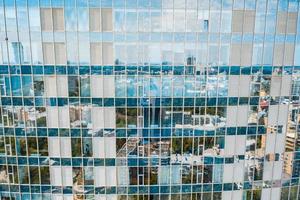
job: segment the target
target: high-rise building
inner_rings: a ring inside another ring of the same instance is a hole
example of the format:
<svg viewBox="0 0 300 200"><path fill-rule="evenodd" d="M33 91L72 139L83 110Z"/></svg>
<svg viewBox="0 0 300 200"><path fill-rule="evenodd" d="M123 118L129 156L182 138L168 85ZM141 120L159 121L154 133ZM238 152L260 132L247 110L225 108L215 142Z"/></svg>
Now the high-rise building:
<svg viewBox="0 0 300 200"><path fill-rule="evenodd" d="M0 199L25 200L69 200L74 199L121 200L300 200L300 27L299 0L0 0Z"/></svg>

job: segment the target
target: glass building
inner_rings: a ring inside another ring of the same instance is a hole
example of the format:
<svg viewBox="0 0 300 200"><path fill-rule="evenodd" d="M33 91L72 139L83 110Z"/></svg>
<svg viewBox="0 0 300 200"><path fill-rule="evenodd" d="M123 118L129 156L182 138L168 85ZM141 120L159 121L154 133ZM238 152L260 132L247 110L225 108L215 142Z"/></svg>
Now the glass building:
<svg viewBox="0 0 300 200"><path fill-rule="evenodd" d="M300 27L299 0L0 0L0 196L2 200L72 200L90 199L103 200L300 200Z"/></svg>

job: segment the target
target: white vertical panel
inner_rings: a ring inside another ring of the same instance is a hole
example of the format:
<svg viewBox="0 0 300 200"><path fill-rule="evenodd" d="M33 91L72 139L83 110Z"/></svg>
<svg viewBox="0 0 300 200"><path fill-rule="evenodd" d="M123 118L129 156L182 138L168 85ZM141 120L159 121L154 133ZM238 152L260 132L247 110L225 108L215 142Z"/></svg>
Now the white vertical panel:
<svg viewBox="0 0 300 200"><path fill-rule="evenodd" d="M57 96L60 97L68 97L68 77L66 76L62 76L58 75L57 78Z"/></svg>
<svg viewBox="0 0 300 200"><path fill-rule="evenodd" d="M276 134L267 134L266 137L266 145L265 154L273 154L275 149L274 150L275 146Z"/></svg>
<svg viewBox="0 0 300 200"><path fill-rule="evenodd" d="M72 174L72 167L68 166L62 166L62 178L63 186L71 186L73 185Z"/></svg>
<svg viewBox="0 0 300 200"><path fill-rule="evenodd" d="M240 160L240 161L235 163L234 166L234 176L233 181L236 182L243 182L244 180L244 161Z"/></svg>
<svg viewBox="0 0 300 200"><path fill-rule="evenodd" d="M236 135L238 136L234 136L236 137L235 150L235 155L244 155L246 150L246 136L244 135Z"/></svg>
<svg viewBox="0 0 300 200"><path fill-rule="evenodd" d="M174 10L174 31L177 32L181 32L185 31L185 26L186 22L185 17L185 11L183 10L176 10L178 9Z"/></svg>
<svg viewBox="0 0 300 200"><path fill-rule="evenodd" d="M57 90L56 77L54 76L44 76L44 78L45 92L47 97L57 97Z"/></svg>
<svg viewBox="0 0 300 200"><path fill-rule="evenodd" d="M173 31L173 9L168 10L170 11L165 10L167 11L163 12L162 13L162 28L163 32ZM147 30L147 26L143 26L145 27L143 28Z"/></svg>
<svg viewBox="0 0 300 200"><path fill-rule="evenodd" d="M115 166L109 166L105 168L106 172L106 186L116 186L117 184L116 168Z"/></svg>
<svg viewBox="0 0 300 200"><path fill-rule="evenodd" d="M121 186L126 186L130 184L129 181L129 169L126 165L125 167L121 166L117 168L118 174L118 185Z"/></svg>
<svg viewBox="0 0 300 200"><path fill-rule="evenodd" d="M100 129L104 128L104 111L102 107L92 107L92 119L93 129Z"/></svg>
<svg viewBox="0 0 300 200"><path fill-rule="evenodd" d="M238 97L239 80L239 76L233 75L229 75L228 78L228 96L231 97Z"/></svg>
<svg viewBox="0 0 300 200"><path fill-rule="evenodd" d="M274 48L273 64L275 66L282 66L283 64L283 60L284 56L283 58L284 52L284 45L280 43L281 44L275 43Z"/></svg>
<svg viewBox="0 0 300 200"><path fill-rule="evenodd" d="M91 80L90 78L91 84L91 96L94 97L103 97L103 76L102 76L96 75L98 76L91 76Z"/></svg>
<svg viewBox="0 0 300 200"><path fill-rule="evenodd" d="M61 107L59 107L59 127L62 128L69 128L70 126L70 122L69 107L65 106Z"/></svg>
<svg viewBox="0 0 300 200"><path fill-rule="evenodd" d="M243 198L243 190L236 190L232 191L232 200L242 200Z"/></svg>
<svg viewBox="0 0 300 200"><path fill-rule="evenodd" d="M290 34L296 34L297 28L296 29L297 25L297 17L298 13L296 12L290 12L288 13L287 28L287 33Z"/></svg>
<svg viewBox="0 0 300 200"><path fill-rule="evenodd" d="M107 200L106 197L106 196L104 193L103 195L101 194L102 195L95 194L95 200Z"/></svg>
<svg viewBox="0 0 300 200"><path fill-rule="evenodd" d="M242 97L249 97L250 95L250 90L251 76L247 75L241 75L239 78L239 95L237 96Z"/></svg>
<svg viewBox="0 0 300 200"><path fill-rule="evenodd" d="M288 66L293 65L294 57L295 45L292 43L286 43L285 46L284 58L284 62L283 64Z"/></svg>
<svg viewBox="0 0 300 200"><path fill-rule="evenodd" d="M63 200L73 200L73 195L71 193L70 195L66 194L64 195L63 196Z"/></svg>
<svg viewBox="0 0 300 200"><path fill-rule="evenodd" d="M168 166L159 166L158 171L158 180L159 184L164 185L170 184L170 167Z"/></svg>
<svg viewBox="0 0 300 200"><path fill-rule="evenodd" d="M263 173L263 180L265 181L272 180L273 172L273 161L269 162L264 162Z"/></svg>
<svg viewBox="0 0 300 200"><path fill-rule="evenodd" d="M228 79L228 96L233 97L239 97L237 96L244 97L248 97L250 94L250 90L251 76L247 75L235 76L237 75L230 75Z"/></svg>
<svg viewBox="0 0 300 200"><path fill-rule="evenodd" d="M233 136L229 135L226 135L225 138L225 145L224 152L225 156L229 156L234 155L235 151L235 137L237 136L231 135Z"/></svg>
<svg viewBox="0 0 300 200"><path fill-rule="evenodd" d="M53 24L52 21L52 12L51 8L41 8L40 11L41 23L41 27L42 31L52 31Z"/></svg>
<svg viewBox="0 0 300 200"><path fill-rule="evenodd" d="M106 200L118 200L118 195L114 194L107 194L106 196Z"/></svg>
<svg viewBox="0 0 300 200"><path fill-rule="evenodd" d="M96 158L105 158L105 153L104 138L102 137L93 137L92 141L93 143L93 157Z"/></svg>
<svg viewBox="0 0 300 200"><path fill-rule="evenodd" d="M227 119L226 126L236 126L236 125L237 121L236 123L237 117L236 119L238 111L238 110L237 106L228 106L227 108L226 117Z"/></svg>
<svg viewBox="0 0 300 200"><path fill-rule="evenodd" d="M246 43L242 44L242 46L241 53L242 51L241 58L241 65L244 66L251 66L252 62L252 44L250 43Z"/></svg>
<svg viewBox="0 0 300 200"><path fill-rule="evenodd" d="M105 157L108 158L115 158L116 156L116 137L105 137L104 139L105 143L104 141L105 147Z"/></svg>
<svg viewBox="0 0 300 200"><path fill-rule="evenodd" d="M95 175L94 182L96 187L103 186L107 186L105 182L106 176L105 167L103 166L95 166L94 169L94 177Z"/></svg>
<svg viewBox="0 0 300 200"><path fill-rule="evenodd" d="M61 156L62 157L72 157L71 148L71 138L69 137L61 137L60 140Z"/></svg>
<svg viewBox="0 0 300 200"><path fill-rule="evenodd" d="M269 161L271 162L266 162L264 163L263 176L263 180L280 180L282 175L283 161Z"/></svg>
<svg viewBox="0 0 300 200"><path fill-rule="evenodd" d="M107 128L115 128L116 126L116 122L115 124L116 119L114 118L116 118L116 114L115 107L105 107L104 110L104 116L105 114L104 123L104 127Z"/></svg>
<svg viewBox="0 0 300 200"><path fill-rule="evenodd" d="M101 32L101 9L97 8L90 8L89 11L89 30L93 32Z"/></svg>
<svg viewBox="0 0 300 200"><path fill-rule="evenodd" d="M52 194L51 196L51 200L64 200L64 196L61 194Z"/></svg>
<svg viewBox="0 0 300 200"><path fill-rule="evenodd" d="M268 124L271 126L277 125L278 109L278 105L270 105L269 108L268 120Z"/></svg>
<svg viewBox="0 0 300 200"><path fill-rule="evenodd" d="M263 200L271 200L271 188L264 188L262 189L261 198Z"/></svg>
<svg viewBox="0 0 300 200"><path fill-rule="evenodd" d="M46 108L47 110L47 126L50 128L57 128L59 127L58 118L58 107L47 106Z"/></svg>
<svg viewBox="0 0 300 200"><path fill-rule="evenodd" d="M115 77L113 76L104 76L103 79L104 96L106 98L111 98L115 97Z"/></svg>
<svg viewBox="0 0 300 200"><path fill-rule="evenodd" d="M232 200L232 191L222 191L222 200Z"/></svg>
<svg viewBox="0 0 300 200"><path fill-rule="evenodd" d="M274 161L273 176L273 180L281 180L282 178L282 177L283 161Z"/></svg>
<svg viewBox="0 0 300 200"><path fill-rule="evenodd" d="M60 142L59 137L48 137L48 146L49 156L52 157L60 157Z"/></svg>
<svg viewBox="0 0 300 200"><path fill-rule="evenodd" d="M56 186L62 186L62 178L61 167L59 166L50 166L50 181L51 185Z"/></svg>
<svg viewBox="0 0 300 200"><path fill-rule="evenodd" d="M102 61L104 65L110 65L114 64L114 57L113 44L110 42L103 42L102 45Z"/></svg>
<svg viewBox="0 0 300 200"><path fill-rule="evenodd" d="M174 8L185 8L185 0L175 0L174 3ZM170 3L171 5L169 6L172 6L172 3ZM164 2L165 4L168 2Z"/></svg>
<svg viewBox="0 0 300 200"><path fill-rule="evenodd" d="M291 91L292 80L292 76L290 75L284 75L282 76L281 91L281 96L289 96Z"/></svg>
<svg viewBox="0 0 300 200"><path fill-rule="evenodd" d="M233 10L232 17L232 32L242 32L243 28L243 22L244 14L243 10Z"/></svg>
<svg viewBox="0 0 300 200"><path fill-rule="evenodd" d="M237 126L247 126L248 124L248 105L240 105L242 106L238 106L237 121Z"/></svg>
<svg viewBox="0 0 300 200"><path fill-rule="evenodd" d="M181 166L179 165L171 165L171 183L174 184L181 184Z"/></svg>
<svg viewBox="0 0 300 200"><path fill-rule="evenodd" d="M285 34L286 28L287 17L287 13L285 12L280 12L280 10L277 14L277 21L276 28L276 32L281 34Z"/></svg>
<svg viewBox="0 0 300 200"><path fill-rule="evenodd" d="M280 200L281 194L281 188L272 188L271 197L271 199L269 200Z"/></svg>
<svg viewBox="0 0 300 200"><path fill-rule="evenodd" d="M283 153L285 149L285 139L286 135L284 134L276 134L276 142L275 146L276 145L275 149L275 153Z"/></svg>
<svg viewBox="0 0 300 200"><path fill-rule="evenodd" d="M54 31L64 31L64 10L61 8L53 8L52 12L53 18L53 27Z"/></svg>
<svg viewBox="0 0 300 200"><path fill-rule="evenodd" d="M281 104L279 105L278 118L278 122L277 120L278 125L285 125L287 123L288 113L288 104Z"/></svg>
<svg viewBox="0 0 300 200"><path fill-rule="evenodd" d="M56 42L55 44L54 42L55 52L55 64L60 65L58 64L65 65L67 63L66 56L66 48L64 43L60 42Z"/></svg>
<svg viewBox="0 0 300 200"><path fill-rule="evenodd" d="M47 65L53 65L55 64L54 53L54 47L53 43L45 42L42 44L43 50L43 54L44 64Z"/></svg>
<svg viewBox="0 0 300 200"><path fill-rule="evenodd" d="M101 9L102 25L102 31L113 31L113 22L112 24L113 20L112 9L110 8L103 8Z"/></svg>
<svg viewBox="0 0 300 200"><path fill-rule="evenodd" d="M234 164L224 164L223 169L223 183L231 183L233 181L234 173Z"/></svg>
<svg viewBox="0 0 300 200"><path fill-rule="evenodd" d="M247 33L253 33L254 29L255 19L255 11L249 10L245 10L244 13L244 20L243 31Z"/></svg>
<svg viewBox="0 0 300 200"><path fill-rule="evenodd" d="M233 43L232 45L231 43L231 50L230 61L230 65L235 66L240 66L241 62L240 63L241 59L241 44L237 44Z"/></svg>
<svg viewBox="0 0 300 200"><path fill-rule="evenodd" d="M272 76L271 80L270 93L271 96L280 96L281 84L282 77L280 76Z"/></svg>
<svg viewBox="0 0 300 200"><path fill-rule="evenodd" d="M101 65L102 63L102 46L100 42L92 42L94 43L90 43L90 47L91 65Z"/></svg>

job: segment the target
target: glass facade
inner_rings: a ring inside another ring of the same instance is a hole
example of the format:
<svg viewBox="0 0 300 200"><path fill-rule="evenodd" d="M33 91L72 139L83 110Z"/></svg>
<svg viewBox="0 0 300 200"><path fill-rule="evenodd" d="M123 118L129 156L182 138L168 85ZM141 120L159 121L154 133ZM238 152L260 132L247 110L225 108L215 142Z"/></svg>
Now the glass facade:
<svg viewBox="0 0 300 200"><path fill-rule="evenodd" d="M102 200L300 200L300 27L299 0L0 0L0 199L49 200L93 199Z"/></svg>

